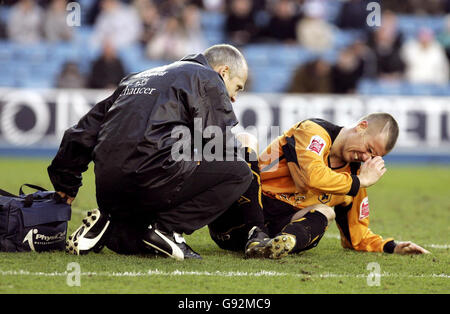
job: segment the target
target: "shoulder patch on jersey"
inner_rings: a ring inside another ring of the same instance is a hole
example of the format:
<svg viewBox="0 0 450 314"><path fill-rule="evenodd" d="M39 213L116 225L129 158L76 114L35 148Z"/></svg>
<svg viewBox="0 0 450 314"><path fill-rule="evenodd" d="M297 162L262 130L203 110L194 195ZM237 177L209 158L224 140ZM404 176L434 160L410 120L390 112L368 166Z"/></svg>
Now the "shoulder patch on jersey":
<svg viewBox="0 0 450 314"><path fill-rule="evenodd" d="M307 148L307 150L309 150L318 154L319 155L321 155L322 152L326 146L326 142L324 139L317 135L313 135L315 136L312 136L309 144Z"/></svg>
<svg viewBox="0 0 450 314"><path fill-rule="evenodd" d="M359 220L361 220L365 218L369 217L369 204L368 197L365 197L361 203L360 206Z"/></svg>

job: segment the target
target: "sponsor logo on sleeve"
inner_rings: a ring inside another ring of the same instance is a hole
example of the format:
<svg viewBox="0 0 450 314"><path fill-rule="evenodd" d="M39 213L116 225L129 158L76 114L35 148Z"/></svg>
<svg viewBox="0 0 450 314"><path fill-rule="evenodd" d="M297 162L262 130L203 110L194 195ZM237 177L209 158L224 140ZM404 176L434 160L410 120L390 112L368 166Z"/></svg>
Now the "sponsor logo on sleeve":
<svg viewBox="0 0 450 314"><path fill-rule="evenodd" d="M310 143L307 149L318 154L318 155L322 155L321 154L324 149L326 145L326 141L319 136L317 135L316 135L311 138Z"/></svg>
<svg viewBox="0 0 450 314"><path fill-rule="evenodd" d="M369 217L369 204L368 197L365 197L361 203L360 205L360 209L359 220L361 220L365 218Z"/></svg>

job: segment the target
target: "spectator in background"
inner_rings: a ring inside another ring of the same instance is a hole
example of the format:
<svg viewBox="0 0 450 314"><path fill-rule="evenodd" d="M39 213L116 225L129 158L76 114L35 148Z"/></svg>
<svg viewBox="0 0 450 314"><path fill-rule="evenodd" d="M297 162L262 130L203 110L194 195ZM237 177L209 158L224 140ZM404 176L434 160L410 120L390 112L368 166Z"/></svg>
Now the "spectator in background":
<svg viewBox="0 0 450 314"><path fill-rule="evenodd" d="M43 16L42 9L38 6L34 0L21 0L12 7L8 21L7 28L8 37L13 41L21 43L35 43L41 41L42 20Z"/></svg>
<svg viewBox="0 0 450 314"><path fill-rule="evenodd" d="M116 53L116 48L110 41L106 40L103 43L103 48L101 56L96 60L94 61L90 75L88 87L93 88L99 88L97 89L107 88L111 89L116 88L121 79L125 76L125 71L122 63Z"/></svg>
<svg viewBox="0 0 450 314"><path fill-rule="evenodd" d="M263 39L271 41L278 41L284 43L291 44L295 44L297 40L296 29L299 17L295 9L295 5L293 1L289 0L278 0L271 5L271 16L268 25L264 29L261 36Z"/></svg>
<svg viewBox="0 0 450 314"><path fill-rule="evenodd" d="M184 9L189 3L191 1L187 0L160 0L159 3L159 9L162 16L167 17L178 17Z"/></svg>
<svg viewBox="0 0 450 314"><path fill-rule="evenodd" d="M258 32L258 28L256 27L253 14L253 4L251 0L232 0L230 5L228 9L228 13L226 17L225 26L225 31L228 39L233 45L240 46L245 45L249 43L254 39Z"/></svg>
<svg viewBox="0 0 450 314"><path fill-rule="evenodd" d="M178 60L185 55L187 40L180 19L176 17L167 17L165 20L161 28L154 37L152 41L149 42L146 48L146 52L149 59L158 59L170 61Z"/></svg>
<svg viewBox="0 0 450 314"><path fill-rule="evenodd" d="M0 19L0 38L3 39L7 39L6 25L2 19Z"/></svg>
<svg viewBox="0 0 450 314"><path fill-rule="evenodd" d="M189 5L185 7L182 13L182 21L186 38L186 45L185 43L186 54L199 53L205 50L207 46L204 34L202 29L201 22L201 13L199 8L195 5Z"/></svg>
<svg viewBox="0 0 450 314"><path fill-rule="evenodd" d="M367 26L366 20L368 12L367 9L367 1L359 0L350 0L343 3L339 12L336 23L339 28L344 29L359 29L361 30L366 28Z"/></svg>
<svg viewBox="0 0 450 314"><path fill-rule="evenodd" d="M292 80L288 89L289 93L332 93L331 68L329 64L325 60L321 59L317 59L310 62L308 62L300 66L295 72Z"/></svg>
<svg viewBox="0 0 450 314"><path fill-rule="evenodd" d="M142 32L141 36L140 41L144 46L153 39L159 29L162 22L162 19L159 13L158 7L150 0L139 0L135 2L136 8L140 15L142 23Z"/></svg>
<svg viewBox="0 0 450 314"><path fill-rule="evenodd" d="M56 84L56 88L85 88L85 79L80 72L77 63L72 62L65 63L61 72L58 76Z"/></svg>
<svg viewBox="0 0 450 314"><path fill-rule="evenodd" d="M382 6L384 9L388 9L398 13L407 14L421 15L425 15L430 14L435 15L444 14L448 0L400 0L382 0Z"/></svg>
<svg viewBox="0 0 450 314"><path fill-rule="evenodd" d="M448 14L445 19L445 22L444 27L440 34L437 37L437 38L439 42L445 50L446 52L447 59L450 63L450 14ZM449 0L449 4L450 6L450 2Z"/></svg>
<svg viewBox="0 0 450 314"><path fill-rule="evenodd" d="M50 41L71 41L73 33L73 28L68 25L66 20L67 16L66 6L68 2L65 0L53 0L47 10L45 14L44 26L44 30L45 38Z"/></svg>
<svg viewBox="0 0 450 314"><path fill-rule="evenodd" d="M332 79L333 93L343 94L354 93L356 90L357 84L359 80L362 76L363 68L361 61L355 52L354 47L350 46L340 51L336 64L332 68L331 73Z"/></svg>
<svg viewBox="0 0 450 314"><path fill-rule="evenodd" d="M429 29L423 28L419 32L417 40L412 40L404 44L402 48L401 54L406 66L406 70L405 75L406 79L412 83L446 84L449 82L449 64L443 48L434 38L433 32Z"/></svg>
<svg viewBox="0 0 450 314"><path fill-rule="evenodd" d="M205 10L210 11L223 12L224 10L225 4L225 0L201 0L202 4L202 6Z"/></svg>
<svg viewBox="0 0 450 314"><path fill-rule="evenodd" d="M205 44L204 39L201 34L198 15L199 13L197 8L193 7L187 7L182 18L172 17L167 17L163 25L151 42L149 42L146 49L147 55L150 59L155 59L171 61L180 59L188 54L198 53L204 50Z"/></svg>
<svg viewBox="0 0 450 314"><path fill-rule="evenodd" d="M141 38L142 27L140 19L138 14L133 6L127 5L118 0L101 0L101 11L96 20L94 28L94 33L92 39L93 46L103 43L107 39L117 49L136 43Z"/></svg>
<svg viewBox="0 0 450 314"><path fill-rule="evenodd" d="M365 40L361 39L357 39L351 46L355 54L360 61L362 69L362 77L370 79L376 79L378 75L377 61L376 56L373 50L366 44Z"/></svg>
<svg viewBox="0 0 450 314"><path fill-rule="evenodd" d="M327 50L331 48L333 44L333 30L330 24L325 19L326 9L323 3L316 0L307 2L304 6L304 17L299 22L296 29L298 42L306 48L318 52Z"/></svg>
<svg viewBox="0 0 450 314"><path fill-rule="evenodd" d="M405 67L404 63L400 55L400 51L403 41L401 33L397 30L397 19L395 14L391 11L384 11L382 17L382 22L380 27L376 28L369 36L369 45L376 57L377 73L378 78L383 79L400 79L403 75Z"/></svg>

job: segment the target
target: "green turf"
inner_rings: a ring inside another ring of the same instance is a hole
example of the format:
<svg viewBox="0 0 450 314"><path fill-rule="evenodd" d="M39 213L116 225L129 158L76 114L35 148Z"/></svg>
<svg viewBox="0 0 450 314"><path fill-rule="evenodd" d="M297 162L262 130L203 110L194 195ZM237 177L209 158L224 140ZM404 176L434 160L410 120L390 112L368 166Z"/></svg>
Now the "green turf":
<svg viewBox="0 0 450 314"><path fill-rule="evenodd" d="M450 293L449 227L450 217L450 167L417 166L399 167L392 166L380 182L369 190L371 225L373 231L386 237L393 237L399 240L410 240L430 250L433 254L418 256L401 256L378 253L365 253L342 249L338 237L339 233L334 223L329 229L317 248L279 260L244 260L242 255L221 250L210 239L205 227L186 238L187 242L203 256L203 260L178 262L170 259L142 256L120 256L106 249L101 253L78 257L61 252L49 253L0 253L0 293L208 293L395 293ZM21 183L32 183L51 189L51 185L46 173L47 160L19 159L0 159L0 188L16 193ZM85 211L96 206L92 166L84 177L84 184L73 205L72 220L69 225L69 232L73 231L79 224ZM80 286L68 286L67 281L67 265L72 262L78 263L82 272ZM379 263L381 272L380 285L369 286L367 265L373 262Z"/></svg>

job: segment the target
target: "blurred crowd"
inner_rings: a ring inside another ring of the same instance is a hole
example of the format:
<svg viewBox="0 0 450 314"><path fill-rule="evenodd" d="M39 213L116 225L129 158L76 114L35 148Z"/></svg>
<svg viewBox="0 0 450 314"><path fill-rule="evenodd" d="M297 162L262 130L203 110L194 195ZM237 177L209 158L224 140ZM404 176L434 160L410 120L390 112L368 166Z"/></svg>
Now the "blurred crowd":
<svg viewBox="0 0 450 314"><path fill-rule="evenodd" d="M398 14L442 16L450 13L450 0L383 0L381 4L382 12L381 27L367 27L367 0L342 0L338 12L330 18L329 4L335 0L115 0L78 1L83 11L82 25L92 27L91 45L99 47L102 52L92 65L89 75L82 75L74 62L66 64L58 77L57 86L67 88L73 87L106 88L114 86L127 73L117 51L138 43L149 59L170 61L178 59L187 54L204 50L208 44L201 23L201 13L207 11L218 12L224 16L223 32L227 42L242 48L249 44L268 43L300 46L311 51L320 53L332 49L335 43L334 29L357 30L361 34L355 42L340 51L335 63L319 57L309 62L299 65L286 92L317 93L353 93L360 78L390 80L405 80L414 83L449 84L450 36L450 14L446 19L445 27L437 34L427 27L421 28L414 38L406 40L398 28ZM28 44L43 41L73 41L75 28L67 25L67 0L3 0L2 5L10 7L9 18L0 25L0 36L11 41Z"/></svg>
<svg viewBox="0 0 450 314"><path fill-rule="evenodd" d="M396 13L390 10L384 10L381 19L381 26L367 30L353 43L341 50L335 63L331 64L320 58L304 64L297 69L288 91L306 93L354 93L358 82L362 78L374 79L388 81L394 81L405 80L410 83L448 85L450 68L449 64L450 58L450 14L446 18L445 28L438 34L434 34L432 30L426 27L420 28L415 38L406 40L398 28ZM357 27L359 22L355 19L345 16L345 12L341 12L340 21L344 27Z"/></svg>

